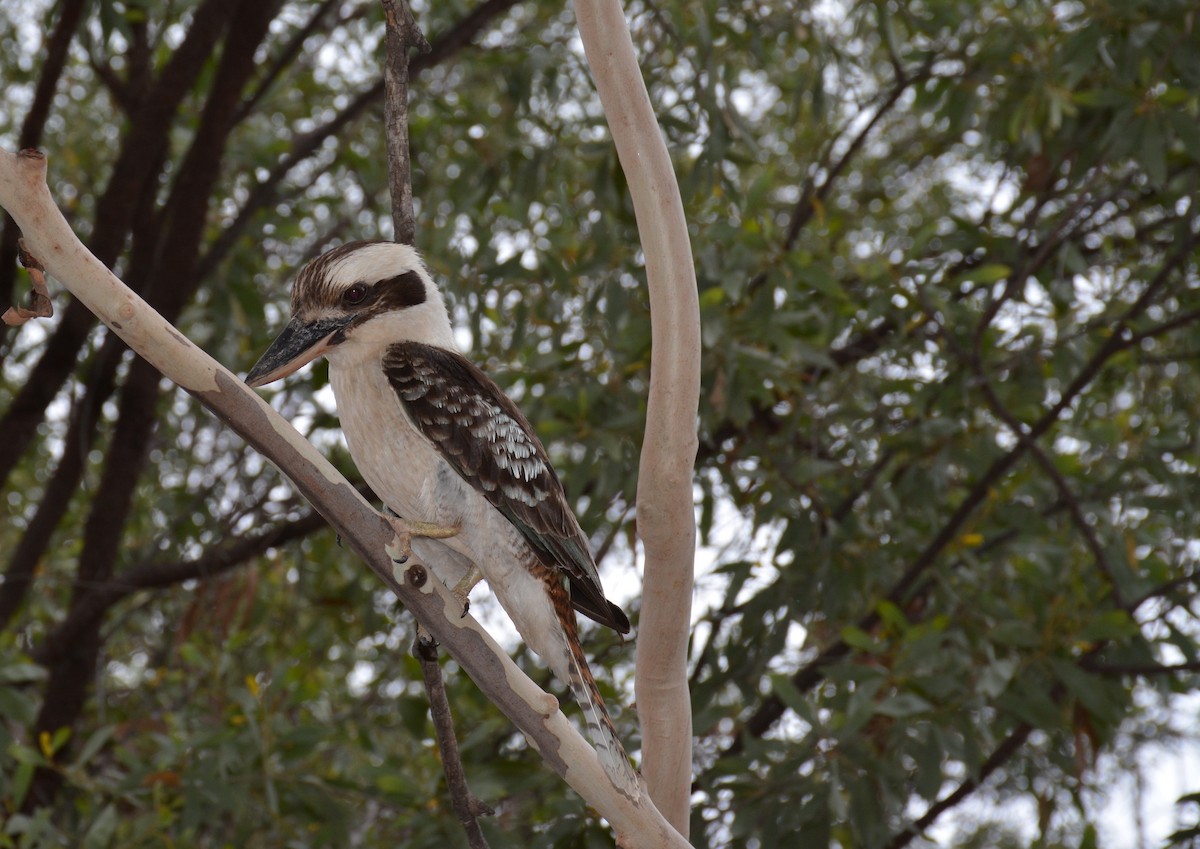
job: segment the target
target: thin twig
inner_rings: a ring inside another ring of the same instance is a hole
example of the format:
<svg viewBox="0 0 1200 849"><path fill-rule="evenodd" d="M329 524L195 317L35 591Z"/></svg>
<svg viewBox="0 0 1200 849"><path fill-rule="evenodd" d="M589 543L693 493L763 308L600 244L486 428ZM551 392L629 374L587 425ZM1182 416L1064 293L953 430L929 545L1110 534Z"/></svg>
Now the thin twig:
<svg viewBox="0 0 1200 849"><path fill-rule="evenodd" d="M411 164L409 146L408 115L409 63L410 51L429 53L430 45L421 32L405 0L382 0L386 23L386 59L384 73L385 122L395 242L414 245L416 228L413 206ZM475 796L468 785L456 738L453 721L437 656L437 644L419 630L412 652L420 663L452 806L472 849L487 849L488 845L478 822L479 816L490 815L495 812Z"/></svg>
<svg viewBox="0 0 1200 849"><path fill-rule="evenodd" d="M428 52L431 48L415 21L405 0L382 0L386 21L385 106L385 124L389 171L392 191L392 216L395 230L394 241L411 245L415 242L415 220L413 210L407 107L409 84L409 51Z"/></svg>
<svg viewBox="0 0 1200 849"><path fill-rule="evenodd" d="M1080 666L1090 672L1102 675L1146 677L1156 675L1173 675L1179 673L1193 673L1200 672L1200 661L1191 661L1174 664L1159 664L1155 663L1133 664L1101 663L1080 661Z"/></svg>
<svg viewBox="0 0 1200 849"><path fill-rule="evenodd" d="M962 782L956 790L930 807L927 812L910 826L895 836L887 845L887 849L902 849L934 823L943 812L957 805L976 790L994 772L1010 759L1024 744L1034 729L1030 724L1022 723L1013 730L998 746L980 768L978 776L969 778Z"/></svg>
<svg viewBox="0 0 1200 849"><path fill-rule="evenodd" d="M471 849L487 849L488 845L478 822L479 816L492 816L496 812L472 793L468 785L455 734L451 712L438 658L437 645L431 640L424 640L419 633L413 644L412 652L419 662L430 703L430 711L441 755L453 809L467 836Z"/></svg>
<svg viewBox="0 0 1200 849"><path fill-rule="evenodd" d="M1087 520L1077 496L1041 445L1029 435L1029 427L1007 408L996 390L983 360L980 344L983 322L977 327L976 346L972 351L967 351L941 321L936 310L927 304L926 311L932 318L941 337L960 361L969 363L987 403L995 415L1002 421L1012 434L1031 454L1038 465L1052 482L1099 569L1107 580L1115 604L1122 609L1127 609L1117 578L1095 530Z"/></svg>

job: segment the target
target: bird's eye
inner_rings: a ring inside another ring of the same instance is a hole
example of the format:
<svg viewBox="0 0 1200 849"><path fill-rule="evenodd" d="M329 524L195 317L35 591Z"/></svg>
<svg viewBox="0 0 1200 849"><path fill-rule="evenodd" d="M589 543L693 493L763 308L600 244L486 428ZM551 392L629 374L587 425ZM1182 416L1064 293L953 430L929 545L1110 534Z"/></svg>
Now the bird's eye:
<svg viewBox="0 0 1200 849"><path fill-rule="evenodd" d="M366 297L368 289L365 285L360 283L354 285L347 289L343 295L343 300L350 305L356 305L362 303Z"/></svg>

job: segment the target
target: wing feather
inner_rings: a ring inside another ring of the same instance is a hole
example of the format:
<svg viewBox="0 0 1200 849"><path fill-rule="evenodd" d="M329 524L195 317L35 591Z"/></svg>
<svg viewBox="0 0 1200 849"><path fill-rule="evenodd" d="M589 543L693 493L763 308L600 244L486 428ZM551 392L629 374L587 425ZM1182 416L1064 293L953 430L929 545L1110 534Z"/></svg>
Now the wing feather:
<svg viewBox="0 0 1200 849"><path fill-rule="evenodd" d="M411 341L389 346L383 360L384 372L416 426L436 447L454 470L478 491L517 528L541 562L569 577L573 606L583 614L622 633L628 633L631 625L623 611L605 598L588 544L567 501L561 484L538 437L519 409L488 376L463 356L451 351Z"/></svg>

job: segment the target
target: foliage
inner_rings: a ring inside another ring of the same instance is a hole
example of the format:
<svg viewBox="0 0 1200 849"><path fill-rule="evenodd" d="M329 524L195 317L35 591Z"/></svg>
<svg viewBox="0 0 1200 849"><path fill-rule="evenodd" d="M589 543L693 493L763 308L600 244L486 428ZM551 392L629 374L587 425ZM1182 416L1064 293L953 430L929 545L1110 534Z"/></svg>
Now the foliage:
<svg viewBox="0 0 1200 849"><path fill-rule="evenodd" d="M787 4L670 0L627 4L649 86L679 170L700 278L705 357L696 507L716 564L701 580L692 674L697 750L693 839L696 845L898 847L917 841L981 787L996 804L1029 804L1039 814L1023 827L962 817L947 826L961 845L1095 845L1106 841L1087 794L1101 789L1104 757L1179 732L1163 705L1192 690L1200 658L1194 610L1198 515L1197 182L1200 177L1200 48L1194 4L935 0ZM0 527L0 800L0 846L464 846L445 794L405 616L269 467L187 398L163 385L60 296L57 319L8 334L0 386L0 464L10 519ZM332 242L389 235L380 97L381 14L373 3L69 2L0 4L0 141L48 150L55 196L94 250L213 356L244 372L277 329L293 269ZM419 244L447 289L470 354L509 388L543 435L618 597L636 596L628 541L649 359L648 320L633 215L567 11L555 3L456 0L416 7L434 51L417 59L411 118ZM606 846L607 832L448 662L448 680L472 789L500 810L487 825L494 846ZM352 474L320 368L274 392L271 400ZM631 704L631 650L588 635L614 704ZM0 302L19 298L25 284L6 260L0 272ZM636 744L630 709L618 726Z"/></svg>

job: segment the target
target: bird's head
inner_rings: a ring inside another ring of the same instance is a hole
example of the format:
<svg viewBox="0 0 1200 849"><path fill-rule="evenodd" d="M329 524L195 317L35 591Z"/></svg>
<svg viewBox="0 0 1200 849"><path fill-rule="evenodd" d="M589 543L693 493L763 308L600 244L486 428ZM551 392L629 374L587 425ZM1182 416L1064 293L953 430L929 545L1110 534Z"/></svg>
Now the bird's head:
<svg viewBox="0 0 1200 849"><path fill-rule="evenodd" d="M333 360L353 360L380 356L391 343L413 341L453 349L453 337L443 298L425 268L418 253L410 246L389 242L356 242L342 245L309 262L296 277L291 298L291 319L248 374L245 382L256 388L288 375L325 353Z"/></svg>

